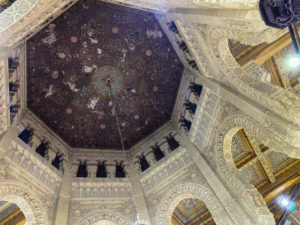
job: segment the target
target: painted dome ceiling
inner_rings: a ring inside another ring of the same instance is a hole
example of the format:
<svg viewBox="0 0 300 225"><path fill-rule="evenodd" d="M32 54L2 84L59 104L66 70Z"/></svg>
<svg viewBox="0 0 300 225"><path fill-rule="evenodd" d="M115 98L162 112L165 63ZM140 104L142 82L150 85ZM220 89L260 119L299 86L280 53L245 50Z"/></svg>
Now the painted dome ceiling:
<svg viewBox="0 0 300 225"><path fill-rule="evenodd" d="M110 79L116 108L124 138L125 148L129 148L170 120L175 102L182 74L183 67L180 61L159 24L156 20L154 14L129 8L109 4L93 0L79 2L38 33L27 42L27 100L28 108L33 112L73 148L89 148L120 149L121 145L112 105L112 99L106 81Z"/></svg>

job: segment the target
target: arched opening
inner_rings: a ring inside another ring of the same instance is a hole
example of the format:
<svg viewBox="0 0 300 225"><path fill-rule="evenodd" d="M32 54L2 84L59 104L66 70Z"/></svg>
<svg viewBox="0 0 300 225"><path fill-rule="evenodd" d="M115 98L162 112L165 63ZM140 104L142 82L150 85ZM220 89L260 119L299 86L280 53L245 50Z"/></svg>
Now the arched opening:
<svg viewBox="0 0 300 225"><path fill-rule="evenodd" d="M24 215L26 220L26 225L41 225L39 224L50 225L47 214L45 212L44 208L40 207L44 204L42 204L37 196L31 192L31 190L27 188L25 184L16 184L12 182L7 181L3 181L0 185L0 200L3 201L10 202L16 204L20 209Z"/></svg>
<svg viewBox="0 0 300 225"><path fill-rule="evenodd" d="M269 74L268 82L280 87L290 90L297 94L300 94L300 59L297 57L289 34L286 34L275 41L269 44L263 43L253 46L244 44L238 40L229 39L228 42L229 48L233 56L238 64L242 67L247 65L251 61L260 66L263 70Z"/></svg>
<svg viewBox="0 0 300 225"><path fill-rule="evenodd" d="M174 217L174 213L179 205L187 199L192 199L193 202L191 207L196 205L192 211L196 210L198 214L199 207L204 210L208 219L208 213L210 213L209 224L213 221L216 225L224 224L228 225L231 224L235 224L213 192L205 186L197 184L187 183L187 184L174 187L169 191L161 201L159 205L156 213L155 220L157 225L173 225ZM193 223L186 223L189 224L200 224L197 222ZM201 207L205 204L205 208ZM237 211L236 213L238 216L239 214ZM176 224L180 224L180 222Z"/></svg>
<svg viewBox="0 0 300 225"><path fill-rule="evenodd" d="M0 201L0 224L7 225L24 225L26 222L26 220L25 216L22 211L17 204L14 203L9 201Z"/></svg>
<svg viewBox="0 0 300 225"><path fill-rule="evenodd" d="M204 202L198 199L194 198L187 198L180 201L174 210L172 216L171 224L174 225L194 225L198 224L205 225L215 225L215 223L211 215Z"/></svg>
<svg viewBox="0 0 300 225"><path fill-rule="evenodd" d="M286 155L282 153L273 151L267 146L262 143L259 138L254 136L245 129L236 129L236 131L232 138L231 147L231 152L234 164L238 171L239 175L256 188L263 198L267 206L277 222L282 215L285 208L280 203L280 198L284 196L290 200L294 194L295 196L294 202L299 202L300 198L300 191L296 188L300 180L300 160L290 158Z"/></svg>

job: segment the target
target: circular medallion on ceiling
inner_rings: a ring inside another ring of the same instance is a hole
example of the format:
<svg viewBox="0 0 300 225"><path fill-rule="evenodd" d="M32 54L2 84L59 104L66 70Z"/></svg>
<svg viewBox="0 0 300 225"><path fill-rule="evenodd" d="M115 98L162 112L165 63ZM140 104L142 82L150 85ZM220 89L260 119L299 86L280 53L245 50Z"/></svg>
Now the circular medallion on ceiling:
<svg viewBox="0 0 300 225"><path fill-rule="evenodd" d="M123 72L118 68L114 66L109 65L105 65L100 67L95 71L91 77L91 87L95 94L101 96L99 97L107 98L111 98L111 95L110 90L108 86L108 82L110 82L111 86L112 96L115 97L120 95L123 91L125 87L125 78Z"/></svg>

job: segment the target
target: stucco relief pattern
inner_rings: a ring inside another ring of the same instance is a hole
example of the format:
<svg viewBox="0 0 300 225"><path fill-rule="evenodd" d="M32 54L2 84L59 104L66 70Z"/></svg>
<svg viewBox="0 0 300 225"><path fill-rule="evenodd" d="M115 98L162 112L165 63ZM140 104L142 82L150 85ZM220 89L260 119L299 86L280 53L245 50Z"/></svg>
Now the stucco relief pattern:
<svg viewBox="0 0 300 225"><path fill-rule="evenodd" d="M111 223L118 225L128 225L133 224L125 218L121 216L114 212L99 212L92 215L85 217L84 219L77 223L77 225L93 225L104 220L108 221Z"/></svg>
<svg viewBox="0 0 300 225"><path fill-rule="evenodd" d="M8 89L6 85L8 82L8 69L7 60L0 60L0 135L7 130L8 127L10 122L9 121L9 111L8 96Z"/></svg>
<svg viewBox="0 0 300 225"><path fill-rule="evenodd" d="M172 215L175 208L178 203L182 200L186 198L197 198L205 202L208 209L212 215L216 224L219 225L232 225L234 224L229 218L224 209L218 200L209 189L201 185L194 184L188 183L189 184L181 185L176 187L171 189L171 190L161 202L159 205L158 210L156 214L156 225L163 225L170 224Z"/></svg>
<svg viewBox="0 0 300 225"><path fill-rule="evenodd" d="M234 188L236 195L243 199L242 203L248 202L242 206L245 210L249 212L251 216L254 223L258 223L261 219L267 221L266 225L267 224L275 224L273 216L269 211L262 197L256 189L242 177L238 174L233 159L231 151L232 138L239 129L243 128L253 135L260 138L263 143L268 142L268 146L272 145L269 141L270 136L268 132L261 126L255 121L242 115L235 115L226 119L220 126L216 135L215 156L217 163L219 169L222 175L225 182Z"/></svg>
<svg viewBox="0 0 300 225"><path fill-rule="evenodd" d="M149 191L155 187L161 184L166 182L167 179L171 177L176 173L185 168L189 166L192 160L186 150L186 149L180 147L163 159L155 164L150 170L148 170L141 174L141 183L145 191Z"/></svg>
<svg viewBox="0 0 300 225"><path fill-rule="evenodd" d="M222 28L211 28L206 40L209 44L210 54L218 63L219 67L225 76L221 78L227 82L230 85L241 93L246 95L259 104L266 106L271 109L276 113L280 114L285 119L294 123L299 124L300 122L300 117L299 113L300 101L298 97L288 91L270 84L260 81L264 78L257 76L265 76L263 72L259 73L255 70L250 70L247 68L240 67L231 54L228 44L228 38L233 38L240 40L245 34Z"/></svg>
<svg viewBox="0 0 300 225"><path fill-rule="evenodd" d="M109 181L105 178L101 180L102 179L93 179L81 178L77 178L75 182L72 183L72 198L86 198L84 199L91 198L105 198L109 199L114 198L121 198L125 199L131 197L131 188L130 184L126 178L123 178L122 181L112 180Z"/></svg>
<svg viewBox="0 0 300 225"><path fill-rule="evenodd" d="M18 185L9 181L2 181L0 187L0 192L1 200L9 201L14 203L18 205L24 214L27 221L28 225L48 225L49 223L48 218L42 206L41 202L39 202L39 199L30 192L27 187Z"/></svg>
<svg viewBox="0 0 300 225"><path fill-rule="evenodd" d="M8 8L1 13L0 16L0 32L2 32L10 26L14 24L15 23L33 8L38 1L39 0L18 0Z"/></svg>
<svg viewBox="0 0 300 225"><path fill-rule="evenodd" d="M222 99L209 89L205 87L202 91L200 100L198 103L197 110L193 120L193 125L190 132L189 136L192 142L196 144L196 145L201 144L201 148L205 149L205 146L209 146L214 139L210 138L213 134L213 128L215 124L216 116L220 110L222 103Z"/></svg>

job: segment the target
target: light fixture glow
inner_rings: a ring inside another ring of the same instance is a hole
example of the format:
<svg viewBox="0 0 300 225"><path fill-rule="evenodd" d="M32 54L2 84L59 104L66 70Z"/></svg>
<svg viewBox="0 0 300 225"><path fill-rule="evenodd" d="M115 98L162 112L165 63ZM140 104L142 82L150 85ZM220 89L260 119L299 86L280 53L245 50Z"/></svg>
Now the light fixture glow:
<svg viewBox="0 0 300 225"><path fill-rule="evenodd" d="M289 61L289 65L294 68L298 66L299 66L300 62L300 61L299 57L294 57L296 56L292 57Z"/></svg>
<svg viewBox="0 0 300 225"><path fill-rule="evenodd" d="M288 206L289 205L289 201L285 198L284 197L281 201L281 205L284 206Z"/></svg>
<svg viewBox="0 0 300 225"><path fill-rule="evenodd" d="M287 210L291 211L295 210L296 206L295 202L294 202L290 200L286 197L280 197L279 201L280 205L287 209Z"/></svg>

